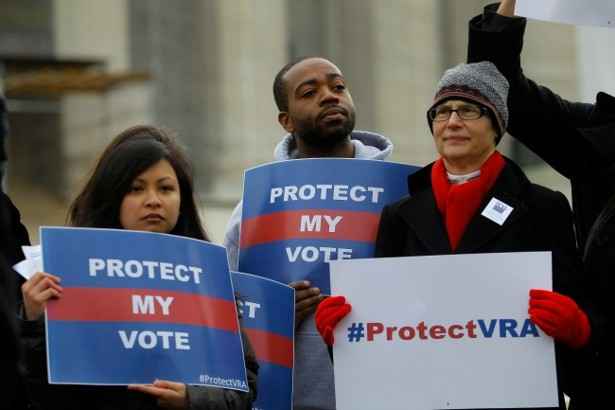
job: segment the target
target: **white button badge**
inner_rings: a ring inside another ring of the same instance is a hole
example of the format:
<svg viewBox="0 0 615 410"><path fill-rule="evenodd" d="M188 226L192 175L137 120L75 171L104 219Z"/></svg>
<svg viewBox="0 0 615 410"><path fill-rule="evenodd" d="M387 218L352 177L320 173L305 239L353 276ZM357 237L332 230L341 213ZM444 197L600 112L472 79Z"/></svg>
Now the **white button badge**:
<svg viewBox="0 0 615 410"><path fill-rule="evenodd" d="M493 197L482 212L481 215L487 218L500 225L503 225L506 220L512 212L514 208L503 202Z"/></svg>

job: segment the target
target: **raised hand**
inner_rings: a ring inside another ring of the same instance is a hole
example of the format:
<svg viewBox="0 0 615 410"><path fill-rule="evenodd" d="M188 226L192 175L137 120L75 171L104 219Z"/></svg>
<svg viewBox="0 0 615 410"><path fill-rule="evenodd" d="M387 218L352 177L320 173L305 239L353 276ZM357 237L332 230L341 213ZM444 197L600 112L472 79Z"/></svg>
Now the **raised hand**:
<svg viewBox="0 0 615 410"><path fill-rule="evenodd" d="M298 327L306 317L315 312L317 305L325 298L321 294L320 289L315 287L311 287L311 283L308 281L299 281L288 284L295 289L295 327Z"/></svg>
<svg viewBox="0 0 615 410"><path fill-rule="evenodd" d="M504 16L510 17L514 16L515 12L516 0L502 0L497 10L497 13Z"/></svg>

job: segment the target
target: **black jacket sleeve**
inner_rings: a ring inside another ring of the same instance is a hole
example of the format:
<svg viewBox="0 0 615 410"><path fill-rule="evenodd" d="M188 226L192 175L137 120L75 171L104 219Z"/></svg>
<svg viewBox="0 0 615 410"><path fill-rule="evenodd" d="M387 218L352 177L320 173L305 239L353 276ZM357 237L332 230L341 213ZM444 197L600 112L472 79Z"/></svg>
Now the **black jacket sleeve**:
<svg viewBox="0 0 615 410"><path fill-rule="evenodd" d="M521 54L526 24L526 18L501 16L496 13L497 4L486 7L483 14L475 17L470 21L469 29L468 62L489 61L493 62L510 83L508 106L510 115L508 131L560 173L568 178L589 173L608 166L608 161L589 139L583 138L577 129L592 126L592 115L595 105L568 101L547 88L525 77L521 64Z"/></svg>
<svg viewBox="0 0 615 410"><path fill-rule="evenodd" d="M20 286L25 280L10 268L24 258L21 246L30 244L28 232L21 222L21 217L18 210L7 195L0 191L0 258L3 258L8 267L6 274L16 275L14 290L15 302L14 307L19 306L21 299L21 293Z"/></svg>

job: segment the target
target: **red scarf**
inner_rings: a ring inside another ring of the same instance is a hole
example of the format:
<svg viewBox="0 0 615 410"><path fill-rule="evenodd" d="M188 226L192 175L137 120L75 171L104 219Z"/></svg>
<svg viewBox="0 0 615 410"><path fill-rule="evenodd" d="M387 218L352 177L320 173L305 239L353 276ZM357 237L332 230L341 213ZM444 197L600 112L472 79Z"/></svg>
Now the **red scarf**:
<svg viewBox="0 0 615 410"><path fill-rule="evenodd" d="M461 184L453 185L449 182L443 159L438 159L432 167L431 176L432 187L438 208L444 220L452 251L456 250L460 240L468 225L486 195L493 186L497 178L505 165L505 161L499 152L495 151L483 165L480 170L480 176Z"/></svg>

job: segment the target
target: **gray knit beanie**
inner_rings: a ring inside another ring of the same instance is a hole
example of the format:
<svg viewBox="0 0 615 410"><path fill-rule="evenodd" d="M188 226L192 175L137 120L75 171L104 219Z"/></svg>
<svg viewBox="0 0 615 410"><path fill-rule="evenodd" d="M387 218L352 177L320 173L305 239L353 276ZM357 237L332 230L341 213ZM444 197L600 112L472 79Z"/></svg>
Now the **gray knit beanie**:
<svg viewBox="0 0 615 410"><path fill-rule="evenodd" d="M469 64L460 64L446 71L438 84L434 102L428 111L448 99L459 98L479 103L491 111L491 118L496 120L498 134L497 143L505 132L509 116L507 103L509 84L505 77L499 72L494 64L487 61ZM428 114L428 122L433 133L433 124Z"/></svg>

